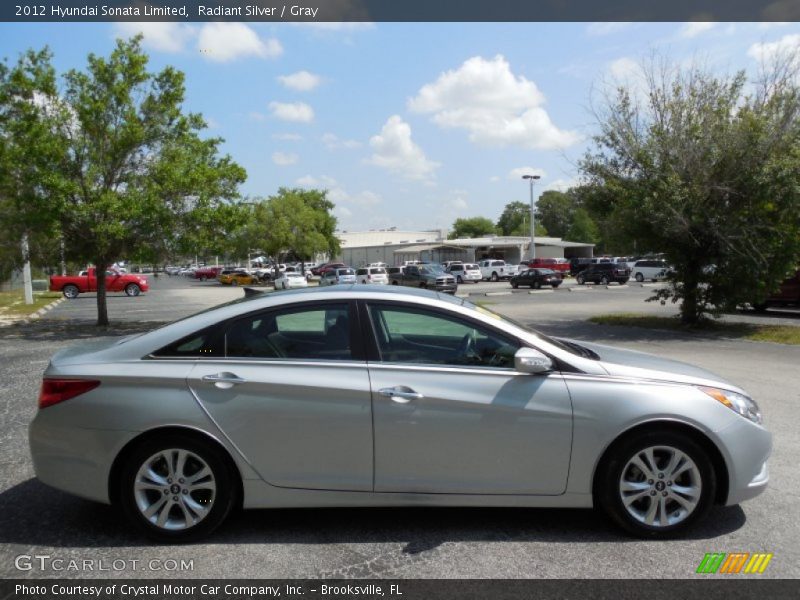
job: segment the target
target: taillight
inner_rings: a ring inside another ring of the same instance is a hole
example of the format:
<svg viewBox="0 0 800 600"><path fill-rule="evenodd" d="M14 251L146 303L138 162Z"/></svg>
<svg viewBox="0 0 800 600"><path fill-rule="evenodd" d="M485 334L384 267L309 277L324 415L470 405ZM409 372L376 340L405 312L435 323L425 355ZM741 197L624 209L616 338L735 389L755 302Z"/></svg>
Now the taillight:
<svg viewBox="0 0 800 600"><path fill-rule="evenodd" d="M42 409L75 397L98 387L101 382L96 380L53 379L43 379L40 393L38 403L39 408Z"/></svg>

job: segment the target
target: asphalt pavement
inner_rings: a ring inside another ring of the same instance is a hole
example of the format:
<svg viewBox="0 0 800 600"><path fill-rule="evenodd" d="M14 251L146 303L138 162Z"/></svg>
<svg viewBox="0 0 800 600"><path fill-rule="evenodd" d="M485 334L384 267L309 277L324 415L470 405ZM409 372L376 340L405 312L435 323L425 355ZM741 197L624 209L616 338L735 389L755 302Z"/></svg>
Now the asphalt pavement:
<svg viewBox="0 0 800 600"><path fill-rule="evenodd" d="M762 496L737 507L715 508L708 519L685 539L658 542L633 540L619 533L603 516L590 510L518 509L315 509L246 511L237 514L205 543L174 547L150 544L123 522L115 509L75 498L44 486L34 478L27 445L27 426L34 413L41 375L51 354L76 340L139 331L240 296L243 292L216 284L158 278L149 294L134 298L111 296L108 309L114 325L103 332L94 328L94 298L91 294L61 304L42 319L28 325L0 328L0 448L0 577L220 577L299 578L312 577L459 578L580 577L691 578L706 552L770 552L775 555L762 577L800 577L800 517L798 457L800 446L796 411L800 406L797 378L800 347L728 339L696 338L677 333L589 324L585 320L591 314L638 311L674 314L675 306L643 302L653 290L635 286L579 292L522 293L480 297L478 285L471 291L489 307L552 334L623 346L697 364L716 372L750 391L760 404L774 439L770 486ZM800 321L791 311L761 317L733 316L796 323ZM69 560L89 561L96 571L68 570ZM506 291L508 284L478 284L496 291Z"/></svg>

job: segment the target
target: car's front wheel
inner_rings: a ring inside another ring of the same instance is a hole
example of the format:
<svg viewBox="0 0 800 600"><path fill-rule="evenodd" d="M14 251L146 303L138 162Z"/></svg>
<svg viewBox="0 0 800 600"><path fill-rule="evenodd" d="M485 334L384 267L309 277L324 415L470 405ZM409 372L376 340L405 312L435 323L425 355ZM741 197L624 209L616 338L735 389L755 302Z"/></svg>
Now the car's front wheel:
<svg viewBox="0 0 800 600"><path fill-rule="evenodd" d="M141 291L140 287L135 284L128 284L125 289L126 295L131 297L140 295Z"/></svg>
<svg viewBox="0 0 800 600"><path fill-rule="evenodd" d="M642 273L638 272L635 275L635 280L640 283L644 281L644 277Z"/></svg>
<svg viewBox="0 0 800 600"><path fill-rule="evenodd" d="M211 445L188 436L172 435L164 438L147 440L135 449L124 464L120 479L119 499L123 511L130 520L152 537L167 542L188 542L209 534L223 522L233 507L237 498L236 480L220 451Z"/></svg>
<svg viewBox="0 0 800 600"><path fill-rule="evenodd" d="M580 285L584 285L585 281L585 279L582 275L578 275L576 278L577 283Z"/></svg>
<svg viewBox="0 0 800 600"><path fill-rule="evenodd" d="M65 298L72 299L76 298L79 294L79 288L74 285L70 284L63 287L62 292Z"/></svg>
<svg viewBox="0 0 800 600"><path fill-rule="evenodd" d="M680 532L705 516L711 507L716 491L716 475L707 451L691 437L679 432L665 431L644 433L633 437L613 447L599 468L595 500L617 524L630 533L643 538L668 537Z"/></svg>

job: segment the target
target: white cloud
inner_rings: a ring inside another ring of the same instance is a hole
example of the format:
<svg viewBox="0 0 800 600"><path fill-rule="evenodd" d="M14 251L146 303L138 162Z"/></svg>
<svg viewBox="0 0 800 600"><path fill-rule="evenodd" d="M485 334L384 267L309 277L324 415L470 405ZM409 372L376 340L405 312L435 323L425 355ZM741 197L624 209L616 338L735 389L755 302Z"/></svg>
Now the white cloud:
<svg viewBox="0 0 800 600"><path fill-rule="evenodd" d="M571 179L557 179L547 184L544 188L546 190L566 191L571 188L576 186L580 183L576 177Z"/></svg>
<svg viewBox="0 0 800 600"><path fill-rule="evenodd" d="M353 213L351 210L346 207L340 205L336 205L333 210L334 214L339 218L346 219L352 217Z"/></svg>
<svg viewBox="0 0 800 600"><path fill-rule="evenodd" d="M800 34L789 34L776 41L764 43L754 43L748 50L747 55L760 62L770 61L777 57L786 56L791 54L800 52Z"/></svg>
<svg viewBox="0 0 800 600"><path fill-rule="evenodd" d="M303 102L289 103L282 103L273 101L268 104L273 116L281 120L295 122L310 123L314 118L314 112L311 106Z"/></svg>
<svg viewBox="0 0 800 600"><path fill-rule="evenodd" d="M287 153L276 151L271 156L272 160L276 165L281 166L287 166L292 165L298 162L299 158L297 154L291 153Z"/></svg>
<svg viewBox="0 0 800 600"><path fill-rule="evenodd" d="M508 180L516 180L521 179L525 175L539 175L541 179L546 177L546 173L543 169L531 167L519 167L511 170L508 174Z"/></svg>
<svg viewBox="0 0 800 600"><path fill-rule="evenodd" d="M248 117L252 120L261 122L265 120L267 118L263 114L256 111L251 111L248 113Z"/></svg>
<svg viewBox="0 0 800 600"><path fill-rule="evenodd" d="M631 28L634 24L630 22L592 22L586 28L587 34L591 36L605 36L621 32Z"/></svg>
<svg viewBox="0 0 800 600"><path fill-rule="evenodd" d="M377 193L367 190L363 190L357 193L348 193L334 178L324 175L317 177L307 175L296 180L296 184L305 188L324 188L328 190L328 198L338 205L341 203L346 203L368 209L382 203L382 197Z"/></svg>
<svg viewBox="0 0 800 600"><path fill-rule="evenodd" d="M758 29L762 30L766 30L775 28L788 26L791 23L787 22L762 22L758 24Z"/></svg>
<svg viewBox="0 0 800 600"><path fill-rule="evenodd" d="M301 141L304 139L301 135L293 133L277 133L271 135L272 139L284 141Z"/></svg>
<svg viewBox="0 0 800 600"><path fill-rule="evenodd" d="M627 57L622 57L613 61L609 64L608 71L614 79L622 81L628 79L632 76L640 73L640 68L638 63L634 59Z"/></svg>
<svg viewBox="0 0 800 600"><path fill-rule="evenodd" d="M414 112L431 114L434 122L443 128L462 128L467 130L471 141L487 145L502 146L512 145L538 149L553 149L564 148L579 141L579 136L573 132L561 130L553 124L543 106L545 98L534 82L512 73L509 64L503 56L499 55L489 61L479 56L468 59L456 70L451 70L441 74L437 80L422 87L416 97L409 99L407 107Z"/></svg>
<svg viewBox="0 0 800 600"><path fill-rule="evenodd" d="M321 139L323 143L329 150L344 149L352 149L360 147L362 145L360 141L349 139L341 139L333 133L325 133Z"/></svg>
<svg viewBox="0 0 800 600"><path fill-rule="evenodd" d="M210 22L203 25L199 34L197 48L207 60L218 62L226 62L244 57L274 58L280 56L283 52L282 46L278 40L273 38L262 40L253 29L242 23L230 22Z"/></svg>
<svg viewBox="0 0 800 600"><path fill-rule="evenodd" d="M679 36L685 38L693 38L714 28L718 24L714 22L702 21L694 21L692 22L688 22L683 25L679 31Z"/></svg>
<svg viewBox="0 0 800 600"><path fill-rule="evenodd" d="M310 91L319 86L322 80L319 76L304 70L302 70L290 75L278 76L278 81L287 88L297 91Z"/></svg>
<svg viewBox="0 0 800 600"><path fill-rule="evenodd" d="M491 182L496 182L500 181L500 177L498 176L493 176L488 180Z"/></svg>
<svg viewBox="0 0 800 600"><path fill-rule="evenodd" d="M445 203L448 209L452 211L465 211L468 207L468 203L463 197L459 196L449 200Z"/></svg>
<svg viewBox="0 0 800 600"><path fill-rule="evenodd" d="M374 152L368 163L387 169L412 180L429 180L439 164L428 159L421 148L411 140L411 127L397 115L393 115L386 122L382 128L381 133L370 138L370 145Z"/></svg>
<svg viewBox="0 0 800 600"><path fill-rule="evenodd" d="M186 45L197 32L189 25L171 22L116 22L113 28L116 36L131 37L141 33L143 37L143 45L152 50L170 53L177 53L183 51Z"/></svg>

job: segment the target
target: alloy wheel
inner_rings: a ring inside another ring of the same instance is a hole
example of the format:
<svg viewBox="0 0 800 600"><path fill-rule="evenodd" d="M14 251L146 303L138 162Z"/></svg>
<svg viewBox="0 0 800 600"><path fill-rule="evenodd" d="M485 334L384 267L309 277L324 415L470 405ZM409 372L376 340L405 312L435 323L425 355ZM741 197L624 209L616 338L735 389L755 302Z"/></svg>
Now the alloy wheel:
<svg viewBox="0 0 800 600"><path fill-rule="evenodd" d="M133 488L135 503L142 516L153 525L161 529L172 531L185 530L195 526L210 513L217 495L216 481L211 468L199 455L184 449L174 448L161 451L149 457L140 467L135 477Z"/></svg>
<svg viewBox="0 0 800 600"><path fill-rule="evenodd" d="M637 521L651 527L660 528L676 525L687 519L697 507L702 495L702 480L699 468L689 455L671 446L651 446L639 451L629 459L622 471L619 483L619 494L623 505L628 514Z"/></svg>

